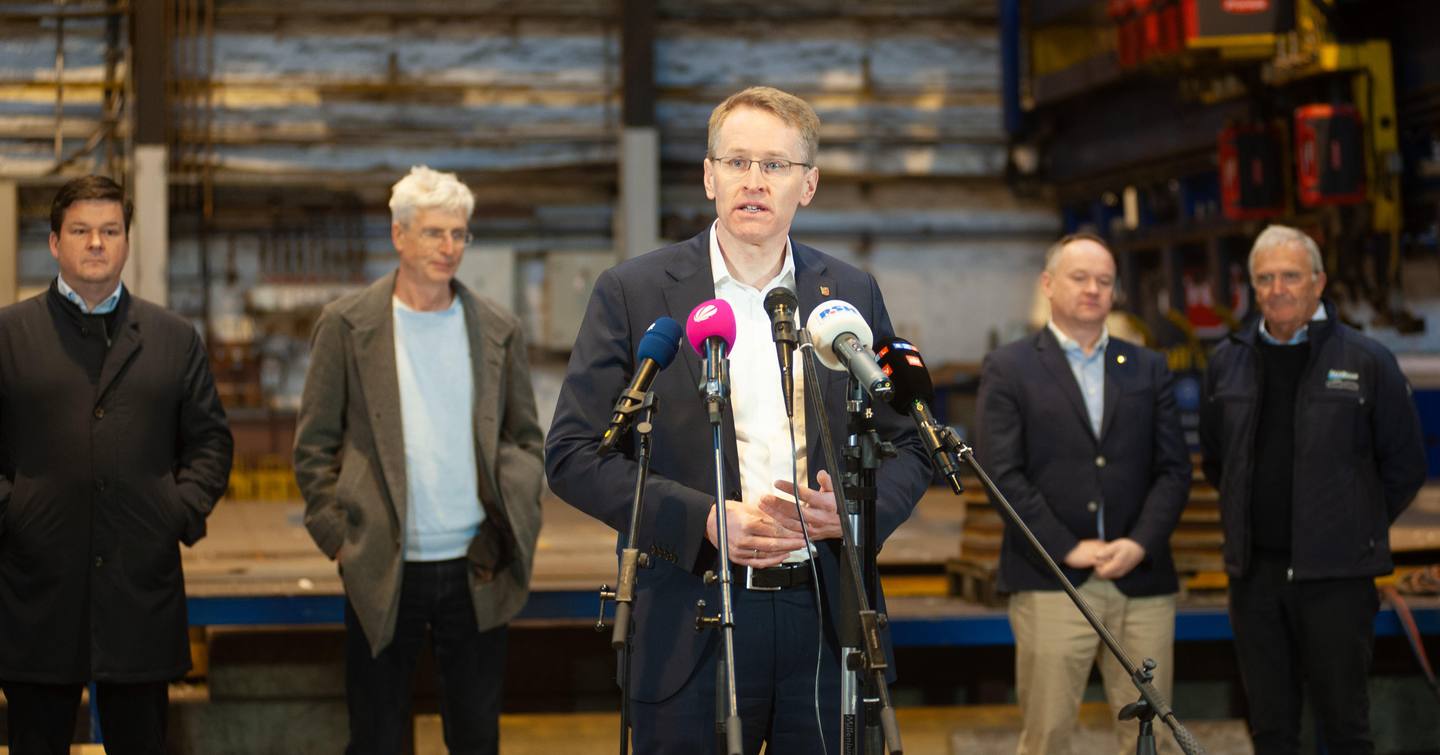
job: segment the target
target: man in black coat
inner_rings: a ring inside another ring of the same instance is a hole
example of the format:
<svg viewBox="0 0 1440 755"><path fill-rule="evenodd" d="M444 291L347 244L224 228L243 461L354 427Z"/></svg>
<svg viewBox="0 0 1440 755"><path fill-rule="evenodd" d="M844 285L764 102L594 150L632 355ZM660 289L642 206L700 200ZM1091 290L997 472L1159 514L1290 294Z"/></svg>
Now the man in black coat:
<svg viewBox="0 0 1440 755"><path fill-rule="evenodd" d="M1191 470L1172 390L1172 378L1162 355L1110 336L1105 324L1113 302L1116 275L1114 257L1099 238L1081 235L1063 238L1049 250L1040 283L1052 309L1049 325L1037 334L994 351L985 359L977 404L977 454L1016 511L1137 663L1149 656L1157 661L1156 686L1167 698L1170 693L1177 580L1168 542L1188 498ZM1058 755L1069 752L1080 701L1092 666L1099 665L1111 707L1116 712L1139 696L1131 681L1021 534L1007 522L1000 557L999 589L1010 594L1009 614L1016 641L1017 692L1023 715L1020 755ZM1133 722L1117 722L1118 752L1133 752L1136 732ZM1157 731L1162 752L1176 750L1171 735Z"/></svg>
<svg viewBox="0 0 1440 755"><path fill-rule="evenodd" d="M168 683L190 670L186 604L178 544L192 544L205 535L206 517L227 485L233 442L213 382L204 345L189 322L128 293L119 280L128 252L129 209L120 187L108 178L89 176L64 185L52 204L49 246L61 270L46 293L0 310L0 683L8 702L8 732L11 755L68 754L82 687L92 680L107 753L161 753L164 746Z"/></svg>
<svg viewBox="0 0 1440 755"><path fill-rule="evenodd" d="M1392 570L1388 528L1425 482L1426 464L1419 419L1407 383L1392 354L1381 345L1338 321L1333 306L1320 301L1326 280L1319 248L1309 236L1294 228L1273 225L1256 237L1248 264L1261 317L1219 344L1208 366L1201 423L1205 475L1219 489L1231 619L1242 679L1247 692L1252 738L1258 755L1299 752L1303 693L1311 697L1329 754L1371 753L1367 687L1378 598L1373 579Z"/></svg>

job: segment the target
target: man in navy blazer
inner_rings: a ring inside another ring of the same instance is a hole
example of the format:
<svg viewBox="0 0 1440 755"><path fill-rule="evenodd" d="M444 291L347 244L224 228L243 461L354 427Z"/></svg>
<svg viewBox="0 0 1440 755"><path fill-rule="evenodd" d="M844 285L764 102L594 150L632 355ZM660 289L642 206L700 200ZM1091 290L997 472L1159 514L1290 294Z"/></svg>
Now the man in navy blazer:
<svg viewBox="0 0 1440 755"><path fill-rule="evenodd" d="M692 239L622 263L599 276L575 345L546 446L549 482L559 497L623 533L628 527L637 466L628 437L617 454L596 455L615 400L636 370L634 354L642 334L661 315L684 321L697 303L722 297L735 309L738 330L731 356L731 408L724 417L727 506L729 558L735 575L736 670L746 751L807 753L840 748L838 629L855 610L842 578L838 516L816 418L807 416L796 387L797 446L790 446L775 353L762 304L765 294L781 284L795 288L802 318L823 300L839 298L856 306L879 337L893 331L874 277L802 244L789 242L793 213L812 199L819 177L814 161L818 120L807 102L777 90L758 86L729 97L712 114L704 179L707 196L716 202L717 222ZM636 546L651 562L637 577L630 695L636 752L709 752L714 746L716 663L722 649L719 632L695 630L696 601L704 599L711 614L719 604L717 586L703 584L702 574L717 567L714 464L707 415L696 388L703 374L701 360L686 346L678 360L656 376L653 454ZM928 461L909 420L881 405L874 408L880 434L900 451L879 469L877 528L880 543L908 517L929 481ZM846 434L845 374L827 370L820 378L828 422L838 449ZM774 492L788 492L792 459L808 484L799 493L813 548L807 550L796 506Z"/></svg>
<svg viewBox="0 0 1440 755"><path fill-rule="evenodd" d="M1051 305L1051 321L1039 333L996 350L985 358L978 398L976 455L1038 540L1138 664L1147 656L1157 660L1156 687L1169 698L1177 580L1168 541L1188 498L1191 467L1172 391L1172 377L1162 355L1109 336L1105 323L1112 306L1116 275L1113 255L1097 236L1065 236L1047 252L1041 286ZM1068 752L1079 705L1092 664L1099 664L1113 711L1137 699L1139 693L1020 533L1007 522L1000 556L999 589L1010 594L1009 612L1017 650L1017 693L1024 719L1018 753L1062 754ZM1136 732L1134 722L1117 723L1118 751L1133 752ZM1175 748L1172 736L1159 733L1162 750Z"/></svg>

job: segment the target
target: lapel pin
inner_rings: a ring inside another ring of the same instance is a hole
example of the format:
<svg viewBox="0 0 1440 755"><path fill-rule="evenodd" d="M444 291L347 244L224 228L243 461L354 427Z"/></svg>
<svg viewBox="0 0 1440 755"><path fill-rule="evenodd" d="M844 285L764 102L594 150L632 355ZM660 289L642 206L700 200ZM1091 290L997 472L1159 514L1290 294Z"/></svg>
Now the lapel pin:
<svg viewBox="0 0 1440 755"><path fill-rule="evenodd" d="M1126 356L1122 354L1123 355L1117 355L1116 360L1117 364L1124 364L1126 361Z"/></svg>
<svg viewBox="0 0 1440 755"><path fill-rule="evenodd" d="M821 296L829 297L831 294L830 286L826 285L819 285L819 291Z"/></svg>

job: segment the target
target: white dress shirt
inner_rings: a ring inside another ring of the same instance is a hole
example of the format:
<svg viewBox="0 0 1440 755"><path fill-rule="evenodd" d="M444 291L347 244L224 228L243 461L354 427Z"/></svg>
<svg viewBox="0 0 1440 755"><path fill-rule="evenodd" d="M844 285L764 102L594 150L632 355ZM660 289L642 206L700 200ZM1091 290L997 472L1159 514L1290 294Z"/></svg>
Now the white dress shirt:
<svg viewBox="0 0 1440 755"><path fill-rule="evenodd" d="M795 268L791 246L787 237L782 268L779 273L761 289L737 281L729 273L717 236L717 222L710 231L710 260L716 297L731 305L736 321L736 338L729 353L730 367L731 407L736 433L742 499L757 504L763 496L775 490L775 480L791 480L793 458L800 486L804 487L808 478L804 416L804 385L801 359L796 358L792 375L794 390L795 452L791 456L791 443L770 319L763 303L767 294L777 287L787 287L795 291ZM785 562L803 561L808 557L804 548L799 548Z"/></svg>

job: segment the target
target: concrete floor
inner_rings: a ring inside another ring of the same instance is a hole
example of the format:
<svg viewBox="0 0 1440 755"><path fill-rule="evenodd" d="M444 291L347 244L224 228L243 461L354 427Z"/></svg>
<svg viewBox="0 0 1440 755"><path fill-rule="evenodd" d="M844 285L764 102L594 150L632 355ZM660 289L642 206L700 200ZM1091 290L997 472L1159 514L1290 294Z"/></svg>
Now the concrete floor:
<svg viewBox="0 0 1440 755"><path fill-rule="evenodd" d="M906 752L918 755L1014 755L1020 720L1017 706L967 706L903 708L896 711ZM506 755L607 755L618 752L618 715L604 713L508 715L502 717L501 751ZM1211 755L1252 755L1253 751L1241 721L1195 721L1187 724ZM1099 702L1082 705L1081 726L1075 741L1075 753L1105 753L1111 739L1108 708ZM440 719L436 714L416 717L415 755L444 755Z"/></svg>
<svg viewBox="0 0 1440 755"><path fill-rule="evenodd" d="M105 755L105 749L98 745L71 745L71 755ZM0 755L10 755L10 748L0 744Z"/></svg>

